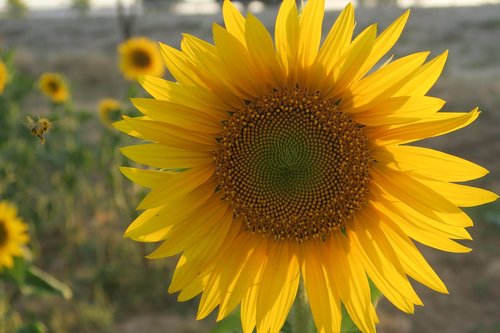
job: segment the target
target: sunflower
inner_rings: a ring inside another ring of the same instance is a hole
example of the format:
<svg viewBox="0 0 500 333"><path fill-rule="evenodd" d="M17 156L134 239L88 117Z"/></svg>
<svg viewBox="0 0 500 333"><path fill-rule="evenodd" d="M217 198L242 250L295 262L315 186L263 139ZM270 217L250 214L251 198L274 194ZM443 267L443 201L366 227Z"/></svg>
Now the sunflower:
<svg viewBox="0 0 500 333"><path fill-rule="evenodd" d="M442 152L407 144L460 129L474 121L479 115L477 108L469 112L439 112L445 101L425 95L439 77L447 56L446 52L426 62L430 52L422 52L387 61L377 68L373 68L395 44L409 16L407 11L377 36L377 25L371 25L353 39L354 13L352 4L345 7L322 44L321 35L324 0L310 0L299 15L294 0L284 0L277 15L274 42L263 24L250 13L245 19L228 0L223 5L224 28L214 23L213 30L214 45L187 34L183 36L180 50L161 44L165 64L177 82L151 77L140 78L141 85L155 98L137 98L132 102L145 116L134 118L126 117L115 126L128 134L151 142L123 148L122 153L134 161L157 169L122 168L123 173L134 182L152 189L137 207L144 212L126 229L126 237L143 242L163 242L148 258L161 258L181 254L168 292L179 292L179 302L201 295L197 318L204 318L218 306L218 320L225 317L240 304L243 332L278 332L285 322L302 278L317 329L321 332L340 332L343 306L361 332L374 332L378 319L370 298L370 280L397 308L409 313L422 303L409 281L408 276L439 292L447 293L446 287L414 245L415 241L443 251L466 252L471 250L454 240L471 239L466 229L473 222L459 207L475 206L496 200L497 195L485 190L455 183L482 177L488 171L471 162Z"/></svg>
<svg viewBox="0 0 500 333"><path fill-rule="evenodd" d="M124 76L130 80L134 80L143 75L163 76L164 68L161 58L161 56L156 43L144 37L136 37L128 40L119 45L118 49L119 57L119 66Z"/></svg>
<svg viewBox="0 0 500 333"><path fill-rule="evenodd" d="M64 79L60 74L56 73L52 73L48 72L41 75L38 81L39 88L52 102L57 103L62 103L68 100L69 96L69 93L67 85Z"/></svg>
<svg viewBox="0 0 500 333"><path fill-rule="evenodd" d="M26 232L27 230L27 225L21 221L17 215L17 209L9 203L0 200L0 269L13 267L13 257L22 255L22 246L29 241L29 237Z"/></svg>
<svg viewBox="0 0 500 333"><path fill-rule="evenodd" d="M112 123L112 119L111 114L114 113L119 112L121 108L121 103L118 101L114 99L110 98L105 98L100 101L98 106L99 116L102 123L103 124L107 127L111 127Z"/></svg>
<svg viewBox="0 0 500 333"><path fill-rule="evenodd" d="M4 62L0 60L0 95L2 94L9 79L9 74L6 67Z"/></svg>

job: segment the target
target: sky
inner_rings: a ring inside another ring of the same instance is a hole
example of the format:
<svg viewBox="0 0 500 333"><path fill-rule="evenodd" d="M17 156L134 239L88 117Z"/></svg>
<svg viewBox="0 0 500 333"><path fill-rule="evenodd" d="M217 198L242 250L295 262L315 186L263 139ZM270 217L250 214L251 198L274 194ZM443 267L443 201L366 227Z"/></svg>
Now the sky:
<svg viewBox="0 0 500 333"><path fill-rule="evenodd" d="M471 6L492 3L499 3L500 0L398 0L401 7L409 7L417 3L421 6L427 7L452 6ZM65 9L70 8L71 0L23 0L31 10L52 10ZM91 8L96 9L106 7L115 7L118 0L91 0ZM327 0L327 8L331 7L330 9L343 7L344 3L348 1L341 1L343 6L338 6L339 2L338 0ZM137 1L135 0L120 0L123 5L127 6ZM7 0L0 0L0 10L4 9ZM185 0L189 6L189 2L199 2L203 0ZM204 0L207 2L216 0Z"/></svg>

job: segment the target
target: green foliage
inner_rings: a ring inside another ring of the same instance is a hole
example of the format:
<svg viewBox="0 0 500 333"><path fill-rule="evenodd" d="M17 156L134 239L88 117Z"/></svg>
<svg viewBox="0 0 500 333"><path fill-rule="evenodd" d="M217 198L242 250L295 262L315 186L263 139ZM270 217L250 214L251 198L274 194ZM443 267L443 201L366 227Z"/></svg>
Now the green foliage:
<svg viewBox="0 0 500 333"><path fill-rule="evenodd" d="M46 326L39 322L35 322L31 323L25 324L23 326L16 330L16 333L45 333L48 331L47 330Z"/></svg>
<svg viewBox="0 0 500 333"><path fill-rule="evenodd" d="M7 0L6 6L7 10L7 15L10 17L14 18L18 18L26 16L28 9L27 5L26 4L23 0Z"/></svg>
<svg viewBox="0 0 500 333"><path fill-rule="evenodd" d="M127 224L137 215L133 206L145 192L126 180L119 171L119 166L129 164L119 152L119 147L129 144L126 137L100 124L97 110L90 110L77 107L71 103L53 104L42 96L36 85L36 78L20 74L13 64L13 52L0 52L0 57L6 64L10 78L0 99L0 200L6 200L17 205L21 217L29 226L31 255L17 259L13 268L0 274L0 282L5 281L5 293L0 293L0 318L5 318L6 332L114 332L117 318L124 318L136 310L166 309L172 299L158 293L164 293L166 268L145 261L144 257L150 249L122 239ZM29 115L35 124L40 118L47 118L52 124L52 128L43 134L44 142L29 132L33 126L27 119ZM32 100L37 100L35 108L26 107ZM124 109L124 113L130 114L132 110ZM144 299L152 300L145 305Z"/></svg>
<svg viewBox="0 0 500 333"><path fill-rule="evenodd" d="M79 15L83 16L87 14L90 10L91 6L90 0L72 0L71 8L79 13Z"/></svg>

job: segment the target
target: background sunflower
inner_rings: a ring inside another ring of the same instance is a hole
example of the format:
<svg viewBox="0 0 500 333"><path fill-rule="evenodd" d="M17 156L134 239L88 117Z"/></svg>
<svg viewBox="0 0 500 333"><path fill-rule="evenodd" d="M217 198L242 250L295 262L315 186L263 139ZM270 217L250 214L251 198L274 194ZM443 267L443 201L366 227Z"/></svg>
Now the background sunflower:
<svg viewBox="0 0 500 333"><path fill-rule="evenodd" d="M43 94L47 96L52 102L57 103L62 103L68 100L69 96L69 92L68 87L64 79L61 74L57 73L48 72L41 75L38 81L38 85Z"/></svg>
<svg viewBox="0 0 500 333"><path fill-rule="evenodd" d="M17 215L17 208L4 201L0 201L0 269L13 267L14 257L23 255L23 246L28 243L29 239L27 232L28 227Z"/></svg>
<svg viewBox="0 0 500 333"><path fill-rule="evenodd" d="M119 63L120 69L125 77L130 80L134 80L143 75L161 76L164 72L164 68L158 48L155 42L145 37L135 37L137 38L132 38L120 44L118 48Z"/></svg>

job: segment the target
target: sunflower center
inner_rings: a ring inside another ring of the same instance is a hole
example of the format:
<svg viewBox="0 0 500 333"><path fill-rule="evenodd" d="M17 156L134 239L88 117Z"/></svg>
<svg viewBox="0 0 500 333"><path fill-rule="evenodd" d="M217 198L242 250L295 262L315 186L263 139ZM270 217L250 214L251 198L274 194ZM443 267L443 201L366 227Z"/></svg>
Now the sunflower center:
<svg viewBox="0 0 500 333"><path fill-rule="evenodd" d="M312 238L321 238L342 227L365 202L368 193L370 156L366 138L360 125L353 121L349 115L338 110L335 101L321 99L318 95L295 88L271 93L249 104L232 115L220 140L220 150L216 153L217 175L219 184L225 199L232 205L235 215L242 218L248 231L260 233L271 236L277 240L294 239L300 242Z"/></svg>
<svg viewBox="0 0 500 333"><path fill-rule="evenodd" d="M0 220L0 247L3 246L7 239L8 234L7 231L5 224L6 223L2 220Z"/></svg>
<svg viewBox="0 0 500 333"><path fill-rule="evenodd" d="M49 80L51 81L48 81L47 85L49 90L54 93L58 91L59 90L59 86L58 82L54 80Z"/></svg>
<svg viewBox="0 0 500 333"><path fill-rule="evenodd" d="M134 50L134 51L132 55L132 61L134 65L140 68L145 68L149 66L151 62L151 60L150 55L146 52L142 50Z"/></svg>

